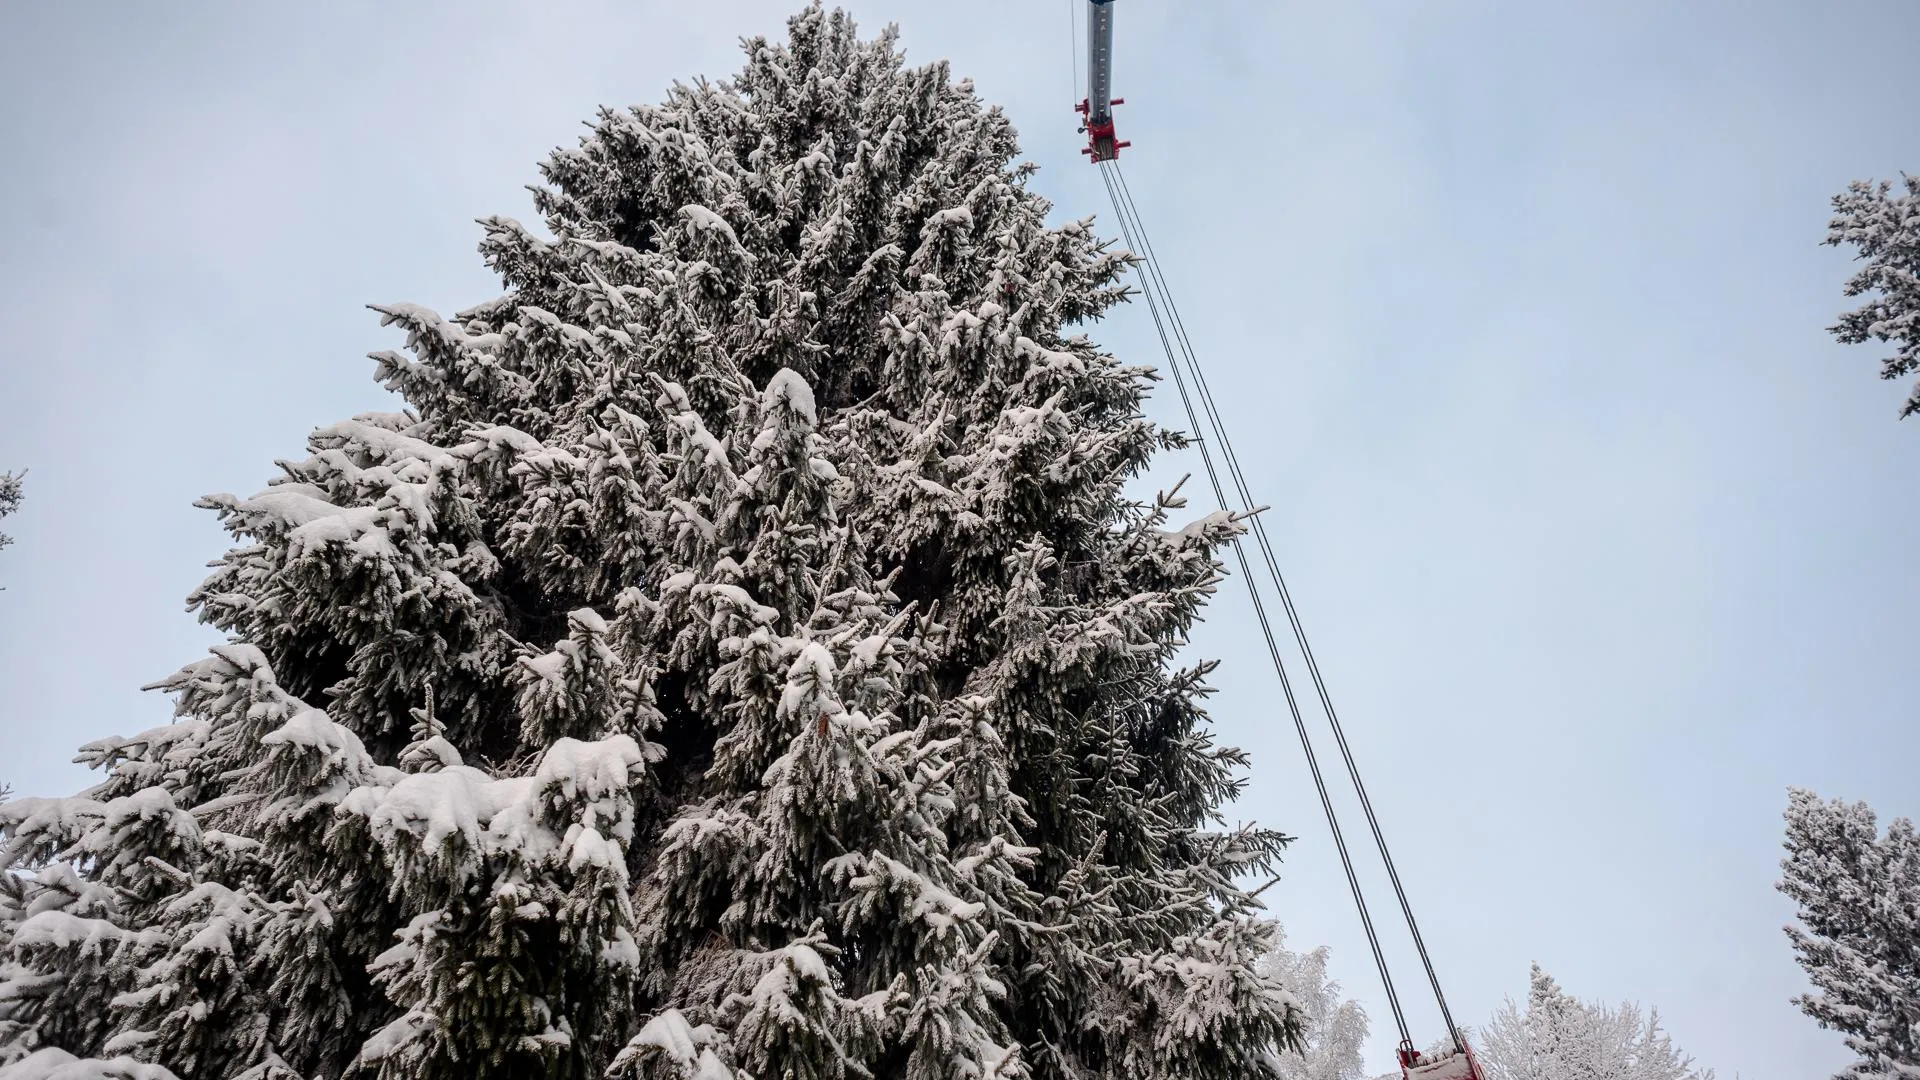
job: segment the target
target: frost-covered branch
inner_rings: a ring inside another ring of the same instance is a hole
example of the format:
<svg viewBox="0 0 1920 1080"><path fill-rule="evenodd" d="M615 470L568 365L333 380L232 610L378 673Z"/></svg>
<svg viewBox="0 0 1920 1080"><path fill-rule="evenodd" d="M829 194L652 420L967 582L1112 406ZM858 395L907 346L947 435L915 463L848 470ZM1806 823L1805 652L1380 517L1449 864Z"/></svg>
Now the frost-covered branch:
<svg viewBox="0 0 1920 1080"><path fill-rule="evenodd" d="M1360 1080L1364 1075L1364 1051L1369 1029L1368 1018L1360 1003L1342 998L1340 985L1328 973L1329 950L1324 946L1297 953L1285 947L1284 931L1277 926L1275 944L1261 962L1262 970L1276 978L1298 1002L1304 1018L1300 1047L1282 1052L1276 1059L1282 1080Z"/></svg>
<svg viewBox="0 0 1920 1080"><path fill-rule="evenodd" d="M1572 1076L1586 1080L1713 1080L1713 1071L1696 1069L1693 1060L1679 1050L1662 1027L1657 1011L1645 1011L1636 1003L1626 1001L1617 1006L1575 1000L1536 964L1532 969L1528 999L1523 1009L1509 998L1477 1038L1474 1047L1488 1080L1566 1080Z"/></svg>
<svg viewBox="0 0 1920 1080"><path fill-rule="evenodd" d="M17 512L24 498L24 472L18 473L0 473L0 520ZM15 538L4 532L0 532L0 550L13 544Z"/></svg>
<svg viewBox="0 0 1920 1080"><path fill-rule="evenodd" d="M1889 183L1854 182L1845 193L1832 198L1834 212L1825 244L1851 247L1865 265L1846 282L1845 293L1848 297L1869 296L1863 306L1844 314L1831 330L1839 341L1853 345L1871 340L1893 344L1893 353L1882 360L1882 378L1892 380L1920 371L1920 176L1903 176L1905 193L1895 195ZM1903 418L1920 411L1920 385L1914 387L1900 410Z"/></svg>
<svg viewBox="0 0 1920 1080"><path fill-rule="evenodd" d="M24 494L24 473L0 473L0 518L4 518L17 512L23 500ZM13 544L13 538L8 534L0 533L0 549Z"/></svg>
<svg viewBox="0 0 1920 1080"><path fill-rule="evenodd" d="M1874 812L1865 804L1822 800L1810 791L1792 789L1787 810L1783 878L1777 887L1797 903L1799 924L1786 929L1798 959L1814 988L1795 1001L1821 1027L1841 1032L1859 1060L1839 1075L1842 1080L1907 1080L1920 1075L1920 837L1910 820L1899 817L1880 830Z"/></svg>

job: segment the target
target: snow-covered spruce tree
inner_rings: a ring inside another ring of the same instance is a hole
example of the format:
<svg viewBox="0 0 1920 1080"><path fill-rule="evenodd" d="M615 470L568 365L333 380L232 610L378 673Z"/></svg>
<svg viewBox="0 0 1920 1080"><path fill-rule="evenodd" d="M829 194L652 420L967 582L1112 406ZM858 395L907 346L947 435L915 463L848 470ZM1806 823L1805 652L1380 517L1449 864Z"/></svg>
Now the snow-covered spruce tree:
<svg viewBox="0 0 1920 1080"><path fill-rule="evenodd" d="M891 32L863 42L847 17L814 6L792 19L785 45L755 38L735 80L676 86L662 106L603 112L579 146L552 155L536 198L548 235L490 218L481 249L507 291L450 319L404 303L377 309L406 332L408 352L377 355L378 374L408 408L327 426L262 494L207 498L239 541L191 601L230 641L167 681L177 722L83 751L106 778L83 796L0 805L5 864L32 877L0 913L0 1054L33 1062L145 1062L181 1077L1135 1078L1254 1076L1299 1035L1299 1011L1259 961L1276 939L1236 881L1274 861L1281 836L1217 825L1244 758L1211 742L1200 707L1204 668L1177 668L1174 656L1220 573L1215 554L1238 527L1222 515L1171 528L1175 498L1131 504L1121 488L1171 436L1141 416L1150 379L1070 331L1122 300L1126 258L1079 221L1049 228L1006 119L940 65L905 68Z"/></svg>
<svg viewBox="0 0 1920 1080"><path fill-rule="evenodd" d="M17 512L24 496L23 474L9 473L0 473L0 518L5 518ZM11 546L14 541L11 535L0 531L0 549Z"/></svg>
<svg viewBox="0 0 1920 1080"><path fill-rule="evenodd" d="M1287 1080L1361 1080L1365 1076L1364 1053L1369 1021L1360 1003L1342 998L1340 984L1328 975L1329 951L1324 945L1302 953L1286 948L1283 926L1274 924L1274 942L1258 967L1292 993L1299 1005L1303 1018L1300 1047L1280 1053L1278 1073Z"/></svg>
<svg viewBox="0 0 1920 1080"><path fill-rule="evenodd" d="M1712 1080L1713 1070L1698 1070L1689 1056L1680 1051L1660 1025L1657 1009L1643 1015L1639 1006L1629 1001L1616 1007L1578 1001L1563 991L1554 979L1536 964L1532 966L1528 1000L1524 1011L1509 998L1476 1041L1475 1050L1489 1080Z"/></svg>
<svg viewBox="0 0 1920 1080"><path fill-rule="evenodd" d="M1833 212L1826 244L1851 247L1865 264L1844 286L1847 297L1876 294L1859 308L1845 314L1831 330L1840 342L1855 344L1873 340L1892 344L1895 352L1882 361L1882 378L1892 380L1920 371L1920 176L1904 176L1905 194L1892 194L1890 184L1852 183L1846 192L1833 198ZM1900 410L1903 418L1920 411L1920 386L1914 388Z"/></svg>
<svg viewBox="0 0 1920 1080"><path fill-rule="evenodd" d="M1810 791L1792 789L1786 816L1786 849L1780 890L1797 902L1800 925L1786 928L1794 949L1816 990L1795 1002L1822 1027L1840 1031L1859 1059L1840 1076L1853 1080L1907 1080L1920 1075L1920 838L1909 819L1894 819L1881 834L1873 812L1865 803L1826 802Z"/></svg>
<svg viewBox="0 0 1920 1080"><path fill-rule="evenodd" d="M23 474L9 473L0 473L0 518L8 517L18 510L24 496ZM13 537L0 532L0 548L12 544Z"/></svg>

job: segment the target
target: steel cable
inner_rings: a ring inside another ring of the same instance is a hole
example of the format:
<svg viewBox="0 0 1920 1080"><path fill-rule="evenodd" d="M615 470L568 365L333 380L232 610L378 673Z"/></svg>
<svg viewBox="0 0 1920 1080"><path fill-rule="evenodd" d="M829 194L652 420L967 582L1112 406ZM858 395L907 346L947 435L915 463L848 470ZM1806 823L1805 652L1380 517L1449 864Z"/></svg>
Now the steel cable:
<svg viewBox="0 0 1920 1080"><path fill-rule="evenodd" d="M1236 537L1232 543L1254 610L1300 741L1389 1003L1402 1043L1410 1042L1409 1029L1346 842L1270 620L1240 539ZM1156 270L1140 275L1145 296L1180 397L1220 508L1233 512L1198 417L1167 318L1161 312L1162 300L1167 301L1171 317L1170 297L1165 296L1164 281ZM1100 171L1117 215L1125 242L1142 264L1150 266L1152 260L1129 200L1115 183L1119 172L1110 161L1101 163ZM1228 451L1223 429L1208 410L1224 454ZM1256 540L1265 548L1263 533L1255 531ZM1187 364L1198 375L1189 353Z"/></svg>
<svg viewBox="0 0 1920 1080"><path fill-rule="evenodd" d="M1284 577L1279 568L1262 517L1255 510L1248 484L1186 330L1119 164L1116 160L1104 163L1114 175L1109 194L1118 196L1116 211L1128 220L1123 226L1129 244L1142 259L1142 277L1152 277L1172 331L1172 344L1177 344L1220 448L1238 497L1251 518L1250 529L1284 609L1353 786L1447 1028L1449 1038L1460 1050L1458 1033L1435 970L1360 773ZM1169 348L1169 361L1177 367L1179 362Z"/></svg>

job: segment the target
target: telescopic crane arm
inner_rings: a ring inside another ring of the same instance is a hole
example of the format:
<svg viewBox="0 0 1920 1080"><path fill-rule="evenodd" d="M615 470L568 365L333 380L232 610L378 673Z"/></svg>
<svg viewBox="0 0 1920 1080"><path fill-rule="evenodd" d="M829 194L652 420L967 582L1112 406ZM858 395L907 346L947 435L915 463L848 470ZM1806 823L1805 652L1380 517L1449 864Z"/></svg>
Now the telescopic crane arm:
<svg viewBox="0 0 1920 1080"><path fill-rule="evenodd" d="M1089 144L1083 151L1095 163L1117 159L1119 150L1132 144L1116 139L1111 106L1123 104L1125 99L1111 98L1111 67L1114 0L1088 0L1088 95L1076 108L1085 117L1084 128Z"/></svg>

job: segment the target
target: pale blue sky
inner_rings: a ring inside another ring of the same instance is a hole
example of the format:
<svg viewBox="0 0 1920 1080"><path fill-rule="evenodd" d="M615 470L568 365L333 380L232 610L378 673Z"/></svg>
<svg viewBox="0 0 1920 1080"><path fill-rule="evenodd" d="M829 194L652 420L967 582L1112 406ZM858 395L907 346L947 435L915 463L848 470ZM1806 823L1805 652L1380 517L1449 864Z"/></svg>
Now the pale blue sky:
<svg viewBox="0 0 1920 1080"><path fill-rule="evenodd" d="M1912 43L1920 38L1920 8L1909 1L1544 4L1512 0L1323 4L1119 0L1116 81L1129 176L1270 524L1460 1020L1480 1023L1539 959L1575 994L1657 1004L1678 1042L1727 1077L1796 1080L1830 1074L1847 1054L1787 1003L1804 985L1779 928L1792 911L1773 891L1786 784L1872 801L1885 816L1920 813L1911 614L1920 598L1919 426L1894 420L1904 389L1874 380L1877 352L1830 343L1847 257L1821 246L1829 196L1850 180L1920 169ZM196 495L257 490L311 428L387 402L363 354L397 344L362 304L407 299L452 311L496 291L473 251L477 215L532 215L523 186L598 104L657 100L670 78L733 71L738 34L776 31L796 2L10 6L0 9L0 467L30 467L29 500L0 563L0 776L27 793L66 793L86 781L68 759L80 741L163 722L167 703L135 688L194 658L210 638L180 610L223 538ZM1374 1065L1387 1067L1389 1024L1237 583L1218 599L1195 652L1224 657L1214 714L1257 763L1242 812L1302 837L1271 897L1297 944L1331 943L1336 972L1375 1015ZM1010 112L1062 213L1106 215L1102 188L1074 151L1066 0L871 0L852 8L870 30L898 20L913 60L945 56ZM1129 360L1154 359L1143 310L1095 329ZM1392 939L1407 999L1420 999L1408 948ZM1425 1004L1412 1009L1424 1039L1440 1030Z"/></svg>

